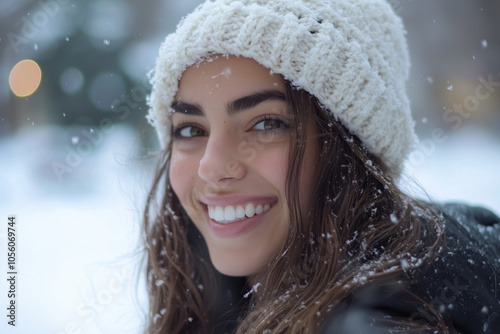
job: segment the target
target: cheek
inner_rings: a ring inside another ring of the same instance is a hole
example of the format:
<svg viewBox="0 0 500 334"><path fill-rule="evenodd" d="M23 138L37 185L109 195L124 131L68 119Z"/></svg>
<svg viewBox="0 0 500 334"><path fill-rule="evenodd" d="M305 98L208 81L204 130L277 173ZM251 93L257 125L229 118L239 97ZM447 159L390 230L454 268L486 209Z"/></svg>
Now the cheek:
<svg viewBox="0 0 500 334"><path fill-rule="evenodd" d="M280 196L284 199L285 197L286 180L288 171L288 148L284 146L284 148L272 150L265 150L257 155L257 158L252 163L252 168L263 178L277 190Z"/></svg>
<svg viewBox="0 0 500 334"><path fill-rule="evenodd" d="M169 174L170 182L174 191L179 199L183 205L189 196L193 187L194 182L197 171L197 167L199 164L199 159L197 163L194 158L186 155L181 154L173 150L170 165Z"/></svg>
<svg viewBox="0 0 500 334"><path fill-rule="evenodd" d="M270 182L281 192L284 198L285 195L286 182L288 167L288 161L280 161L273 164L267 166L266 171Z"/></svg>

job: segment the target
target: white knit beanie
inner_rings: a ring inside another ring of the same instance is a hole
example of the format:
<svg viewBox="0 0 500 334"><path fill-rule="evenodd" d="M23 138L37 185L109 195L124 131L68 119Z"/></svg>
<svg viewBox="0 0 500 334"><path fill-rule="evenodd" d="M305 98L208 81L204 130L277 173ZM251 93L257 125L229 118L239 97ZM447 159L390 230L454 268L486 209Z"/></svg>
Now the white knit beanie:
<svg viewBox="0 0 500 334"><path fill-rule="evenodd" d="M409 72L409 60L403 25L386 0L217 0L205 2L180 22L175 33L169 34L161 47L151 79L152 91L149 98L150 110L148 119L157 130L163 148L169 143L170 121L169 110L178 88L178 82L186 68L210 53L229 54L251 58L313 95L353 133L358 136L369 151L378 156L387 164L393 177L398 178L415 139L408 98L405 92L405 85Z"/></svg>

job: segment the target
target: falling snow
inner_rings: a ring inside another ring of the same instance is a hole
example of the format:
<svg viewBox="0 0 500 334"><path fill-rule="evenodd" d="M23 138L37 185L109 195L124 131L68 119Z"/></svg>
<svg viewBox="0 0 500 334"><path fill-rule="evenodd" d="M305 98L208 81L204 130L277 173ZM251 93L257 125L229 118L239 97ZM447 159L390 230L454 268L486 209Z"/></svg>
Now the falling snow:
<svg viewBox="0 0 500 334"><path fill-rule="evenodd" d="M496 152L500 149L497 142L490 140L483 131L479 130L470 132L465 131L450 137L448 141L436 147L436 152L429 159L433 164L427 163L420 168L415 176L425 187L445 200L451 198L462 200L467 200L482 204L489 202L491 207L498 210L498 193L493 187L488 187L488 183L497 182L498 178L497 167L500 161L492 152ZM81 197L75 197L71 192L71 187L63 188L61 200L57 198L52 202L42 201L42 197L36 197L34 202L41 203L46 207L35 208L34 212L42 222L44 226L51 226L56 219L48 215L44 216L43 211L58 213L62 210L67 211L68 217L72 217L72 225L76 231L92 231L89 221L113 223L117 219L114 215L116 210L103 211L93 215L80 209L79 204ZM88 194L89 198L97 198L102 201L103 196L109 192L114 196L112 201L121 201L122 191L119 185L108 186L110 180L117 175L118 166L114 159L110 159L109 166L107 160L99 159L100 169L105 172L96 182L107 186L95 188ZM98 157L113 156L115 145L124 142L131 135L120 136L120 131L116 131L105 139L114 145L107 146L103 143L103 150L94 150L92 154ZM91 253L95 255L108 253L117 247L118 242L95 242L100 237L95 235L90 239L90 233L88 240L92 239L95 247L85 248L85 259ZM22 175L21 169L13 167L22 166L31 167L36 165L29 162L27 154L9 170L9 165L4 165L4 174ZM109 239L124 233L114 225L101 223L102 235ZM35 189L45 186L38 178L34 178L25 184L25 188L36 196L42 196ZM14 148L18 148L20 143L33 141L32 137L34 132L30 131L24 140L20 137L10 143L4 142ZM25 239L35 244L40 236L35 233L26 233ZM68 249L67 255L77 259L80 255L80 248ZM26 224L31 224L27 231L32 230L37 226L34 217L25 217ZM465 175L455 174L454 164L458 164L468 171ZM493 314L493 308L479 306L475 312ZM414 267L419 258L407 259L410 268ZM460 151L468 151L467 159L455 154ZM48 232L42 239L57 242ZM126 207L122 202L112 202L112 207ZM39 302L38 296L30 296L30 300L25 302ZM11 207L13 202L3 203L3 209ZM132 181L123 174L124 185ZM83 172L83 167L77 167L73 173ZM488 177L477 179L479 171ZM75 212L83 212L75 218L70 215ZM405 262L401 261L398 265L399 269L405 266ZM60 293L66 293L67 290L53 288ZM459 190L456 186L457 178L461 180ZM157 322L161 318L162 311L155 317ZM68 136L71 140L75 139L77 144L80 138ZM60 143L62 153L66 144ZM485 161L479 168L477 161ZM81 300L77 299L73 303L77 305ZM74 276L67 276L69 282ZM18 196L12 198L21 198L19 191ZM34 285L41 283L33 281ZM89 156L86 161L91 161Z"/></svg>
<svg viewBox="0 0 500 334"><path fill-rule="evenodd" d="M211 77L211 79L214 79L220 76L224 76L227 79L229 79L230 75L231 75L232 71L230 67L226 67L222 72L218 74Z"/></svg>
<svg viewBox="0 0 500 334"><path fill-rule="evenodd" d="M244 296L244 298L248 298L251 293L256 292L257 292L257 288L262 284L260 283L258 283L254 285L251 290L247 292Z"/></svg>

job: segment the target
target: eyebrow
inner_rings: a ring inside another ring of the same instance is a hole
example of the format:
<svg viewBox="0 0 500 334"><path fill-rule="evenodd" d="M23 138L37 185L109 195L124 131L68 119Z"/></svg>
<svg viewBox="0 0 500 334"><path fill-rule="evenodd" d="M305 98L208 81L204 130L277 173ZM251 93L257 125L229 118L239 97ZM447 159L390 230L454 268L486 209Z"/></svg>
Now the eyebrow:
<svg viewBox="0 0 500 334"><path fill-rule="evenodd" d="M197 116L204 116L204 112L202 110L201 106L197 104L194 105L192 104L182 102L179 100L177 100L172 103L171 108L173 109L173 113L179 113Z"/></svg>
<svg viewBox="0 0 500 334"><path fill-rule="evenodd" d="M245 110L250 109L266 101L274 100L285 101L285 95L283 92L276 90L267 90L259 92L246 96L242 97L236 100L229 103L226 107L226 113L231 116L237 113ZM205 116L202 107L198 104L190 104L177 100L172 103L171 108L173 109L173 113L181 113L196 116Z"/></svg>

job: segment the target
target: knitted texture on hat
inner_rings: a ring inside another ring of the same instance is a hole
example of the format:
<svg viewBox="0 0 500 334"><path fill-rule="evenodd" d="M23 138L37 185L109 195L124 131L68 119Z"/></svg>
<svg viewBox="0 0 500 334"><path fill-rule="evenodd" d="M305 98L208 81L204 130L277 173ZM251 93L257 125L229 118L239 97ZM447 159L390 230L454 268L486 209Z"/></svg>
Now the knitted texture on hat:
<svg viewBox="0 0 500 334"><path fill-rule="evenodd" d="M294 85L312 94L353 133L358 136L369 151L378 156L389 166L391 174L396 178L400 175L404 162L416 138L414 132L405 85L409 72L409 58L402 22L385 0L217 0L205 2L180 22L175 33L169 34L161 47L151 79L152 91L149 98L150 110L148 119L157 130L163 148L170 142L170 108L178 88L178 82L187 67L197 62L209 53L229 54L251 58L274 72L280 74Z"/></svg>

